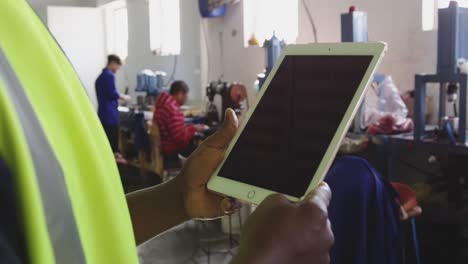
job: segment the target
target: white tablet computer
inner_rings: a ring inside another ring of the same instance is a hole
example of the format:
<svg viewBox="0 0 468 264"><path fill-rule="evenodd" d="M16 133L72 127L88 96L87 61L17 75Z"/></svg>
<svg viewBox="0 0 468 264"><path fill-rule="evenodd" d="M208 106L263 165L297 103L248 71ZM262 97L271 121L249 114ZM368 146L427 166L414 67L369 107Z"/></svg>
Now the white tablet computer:
<svg viewBox="0 0 468 264"><path fill-rule="evenodd" d="M335 43L326 44L289 45L286 49L263 85L256 104L247 113L228 149L224 160L208 183L208 188L213 191L257 205L272 193L283 193L292 201L298 201L319 185L325 176L349 127L362 99L369 82L386 48L386 43Z"/></svg>

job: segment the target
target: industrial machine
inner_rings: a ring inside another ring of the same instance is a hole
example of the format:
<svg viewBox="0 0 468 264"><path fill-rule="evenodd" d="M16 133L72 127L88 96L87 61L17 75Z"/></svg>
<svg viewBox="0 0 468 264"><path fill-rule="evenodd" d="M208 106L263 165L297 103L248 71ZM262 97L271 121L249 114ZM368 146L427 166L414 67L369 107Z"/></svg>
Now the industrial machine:
<svg viewBox="0 0 468 264"><path fill-rule="evenodd" d="M165 87L165 82L164 80L166 76L166 72L158 71L154 72L150 70L143 70L137 74L137 86L135 90L138 94L137 99L138 105L144 109L148 105L153 105L154 100Z"/></svg>
<svg viewBox="0 0 468 264"><path fill-rule="evenodd" d="M159 71L154 72L150 70L144 70L137 74L137 86L135 90L135 91L140 92L146 92L148 95L152 96L156 96L163 90L164 86L164 79L167 73Z"/></svg>
<svg viewBox="0 0 468 264"><path fill-rule="evenodd" d="M234 110L239 117L243 109L246 107L248 108L248 104L247 91L245 86L237 83L232 83L220 81L214 81L209 84L206 89L206 94L209 101L207 111L206 120L206 124L211 127L215 127L224 119L224 115L227 108L230 108ZM246 102L246 104L242 103Z"/></svg>
<svg viewBox="0 0 468 264"><path fill-rule="evenodd" d="M341 14L341 42L368 42L367 17L367 13L362 11L357 10L356 6L351 6L348 12ZM365 121L365 117L364 100L360 106L353 121L353 131L357 133L361 133L366 128ZM378 82L383 81L384 77L383 75L379 75L374 81Z"/></svg>
<svg viewBox="0 0 468 264"><path fill-rule="evenodd" d="M265 81L269 74L272 70L276 62L280 57L282 52L286 45L286 43L278 38L274 32L271 39L265 41L263 47L265 51L265 61L266 67L263 73L257 75L257 81L255 85L260 90Z"/></svg>
<svg viewBox="0 0 468 264"><path fill-rule="evenodd" d="M458 107L458 111L454 111L458 118L458 133L457 142L465 145L466 137L468 74L459 71L458 64L459 59L468 59L468 8L459 7L457 1L452 1L447 9L439 9L438 14L439 19L438 24L438 53L437 74L419 74L415 76L415 108L414 112L415 126L414 137L416 141L422 140L425 134L426 122L426 85L429 83L435 83L440 85L439 108L439 120L440 128L443 128L442 120L446 119L446 104L449 98L449 102L456 102L454 95L458 94L459 102Z"/></svg>
<svg viewBox="0 0 468 264"><path fill-rule="evenodd" d="M356 6L351 6L348 13L341 14L341 42L368 42L367 17L367 13L362 11L357 10Z"/></svg>

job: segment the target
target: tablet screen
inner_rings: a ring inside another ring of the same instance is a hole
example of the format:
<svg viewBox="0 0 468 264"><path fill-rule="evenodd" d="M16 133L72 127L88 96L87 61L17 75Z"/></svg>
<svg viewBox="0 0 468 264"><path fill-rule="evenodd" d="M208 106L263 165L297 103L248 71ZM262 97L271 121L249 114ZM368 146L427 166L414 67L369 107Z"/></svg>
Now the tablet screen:
<svg viewBox="0 0 468 264"><path fill-rule="evenodd" d="M221 177L296 197L302 197L305 193L357 90L374 56L333 56L301 55L299 56L286 56L272 80L218 174Z"/></svg>

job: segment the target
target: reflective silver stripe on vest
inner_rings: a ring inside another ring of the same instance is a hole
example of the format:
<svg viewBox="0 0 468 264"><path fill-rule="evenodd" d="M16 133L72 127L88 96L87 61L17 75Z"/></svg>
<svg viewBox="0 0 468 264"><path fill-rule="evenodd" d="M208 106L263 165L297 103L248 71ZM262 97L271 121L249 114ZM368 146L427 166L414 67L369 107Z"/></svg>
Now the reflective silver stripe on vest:
<svg viewBox="0 0 468 264"><path fill-rule="evenodd" d="M0 76L6 88L6 91L13 104L26 138L27 143L32 159L41 197L47 224L48 231L54 252L56 263L84 263L86 262L76 222L74 216L70 199L65 182L63 171L50 145L20 82L14 72L1 48L0 49Z"/></svg>

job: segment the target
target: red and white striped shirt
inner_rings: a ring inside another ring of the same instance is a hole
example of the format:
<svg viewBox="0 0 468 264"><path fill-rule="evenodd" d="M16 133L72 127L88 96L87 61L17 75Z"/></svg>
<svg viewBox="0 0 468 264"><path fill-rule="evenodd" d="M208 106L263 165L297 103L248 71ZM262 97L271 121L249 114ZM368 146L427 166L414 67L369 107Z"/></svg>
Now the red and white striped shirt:
<svg viewBox="0 0 468 264"><path fill-rule="evenodd" d="M184 115L179 105L170 94L163 92L158 97L155 106L155 111L153 116L153 120L158 125L161 135L163 154L171 154L179 152L188 146L196 131L195 127L190 125L185 125L184 120Z"/></svg>

